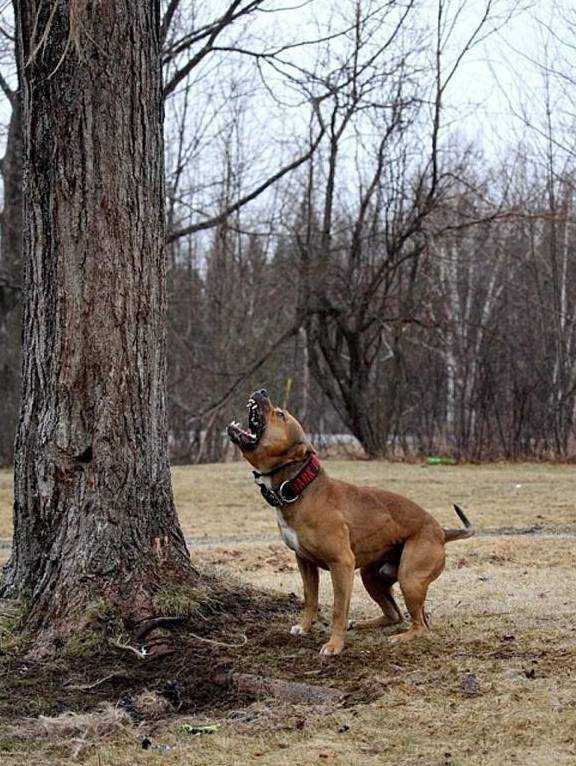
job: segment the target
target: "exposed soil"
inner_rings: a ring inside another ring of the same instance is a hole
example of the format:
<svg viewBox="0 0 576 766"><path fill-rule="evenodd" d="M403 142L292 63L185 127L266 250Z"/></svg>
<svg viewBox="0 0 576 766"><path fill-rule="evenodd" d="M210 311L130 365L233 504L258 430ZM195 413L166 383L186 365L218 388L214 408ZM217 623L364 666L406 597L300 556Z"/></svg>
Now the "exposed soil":
<svg viewBox="0 0 576 766"><path fill-rule="evenodd" d="M174 713L219 715L253 702L254 696L215 684L214 677L221 669L341 689L346 695L346 705L370 702L383 694L396 677L401 679L412 671L416 652L418 664L425 657L429 679L433 682L446 657L446 645L432 641L404 646L401 654L381 651L387 633L356 635L348 642L345 653L336 661L318 657L322 629L328 632L329 610L321 611L316 633L293 640L287 633L302 604L296 593L282 594L261 590L222 574L202 577L203 603L197 614L169 631L169 652L160 656L150 655L142 660L127 648L107 647L104 637L98 650L78 656L63 655L53 661L29 661L24 650L6 649L0 640L0 719L5 721L41 715L54 716L66 711L87 712L107 701L127 711L134 721L153 720ZM291 553L281 544L251 547L205 546L205 554L197 556L205 565L231 567L246 574L264 572L295 574L296 568ZM557 657L552 648L537 658L532 650L524 659L517 645L504 639L501 646L491 654L493 658L540 663L539 672L551 663L555 670L565 664L562 648ZM493 566L508 562L509 556L493 553L504 545L502 541L491 550L490 556L474 553L457 561L456 568L485 561ZM469 653L485 652L486 646L468 646ZM154 648L154 638L146 637L143 645ZM138 701L143 692L149 694L146 706ZM520 535L540 530L515 530ZM150 693L155 697L158 704L150 704ZM168 634L164 631L161 640L164 645ZM0 639L3 626L0 608ZM520 551L513 543L516 558Z"/></svg>
<svg viewBox="0 0 576 766"><path fill-rule="evenodd" d="M198 615L170 631L170 653L141 659L129 650L113 647L76 657L64 655L53 661L34 662L13 651L0 649L0 719L5 721L41 715L57 715L65 711L87 712L105 701L123 707L136 721L166 716L170 709L181 714L198 714L207 710L212 715L249 704L255 697L216 685L213 679L218 670L226 669L273 678L337 687L346 693L348 704L373 700L382 690L365 671L366 652L349 652L339 663L319 659L317 638L300 640L295 648L286 642L288 631L301 605L295 593L285 596L265 592L222 578L204 577L206 599ZM160 704L141 707L137 698L144 692L155 692ZM143 643L149 647L153 640L145 638ZM171 705L161 704L166 699Z"/></svg>
<svg viewBox="0 0 576 766"><path fill-rule="evenodd" d="M200 613L181 626L171 630L168 642L170 652L160 656L151 655L142 659L125 648L107 647L103 637L102 649L76 657L64 655L55 660L38 662L30 661L20 654L0 650L0 718L5 720L38 715L56 715L67 710L88 711L104 700L122 706L137 720L157 714L152 705L148 710L140 710L134 699L144 691L152 691L171 703L175 711L197 713L209 706L211 712L217 712L250 700L240 700L235 692L218 687L211 681L216 669L224 665L235 666L235 660L244 636L248 639L241 652L254 658L254 664L246 663L256 671L266 672L258 652L262 650L263 626L273 626L295 608L292 600L258 592L243 585L242 590L231 587L230 583L206 577L203 582L207 597ZM207 641L218 641L230 646L222 646ZM167 713L162 705L157 712ZM153 640L146 637L144 645Z"/></svg>

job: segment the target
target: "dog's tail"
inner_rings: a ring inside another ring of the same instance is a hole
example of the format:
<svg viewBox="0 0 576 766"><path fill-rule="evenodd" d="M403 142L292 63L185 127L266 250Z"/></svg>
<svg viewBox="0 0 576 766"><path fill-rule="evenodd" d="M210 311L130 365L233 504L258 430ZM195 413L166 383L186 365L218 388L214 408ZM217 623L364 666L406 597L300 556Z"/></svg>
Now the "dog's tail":
<svg viewBox="0 0 576 766"><path fill-rule="evenodd" d="M450 542L456 540L463 539L471 537L475 534L475 530L472 524L459 506L454 503L454 508L458 516L464 525L464 529L444 529L445 542Z"/></svg>

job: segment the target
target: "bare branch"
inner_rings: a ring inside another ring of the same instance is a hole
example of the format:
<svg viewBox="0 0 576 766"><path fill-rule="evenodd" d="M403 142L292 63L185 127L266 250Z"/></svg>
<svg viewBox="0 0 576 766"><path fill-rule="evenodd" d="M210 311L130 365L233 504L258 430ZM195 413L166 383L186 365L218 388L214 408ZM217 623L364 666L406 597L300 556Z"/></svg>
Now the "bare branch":
<svg viewBox="0 0 576 766"><path fill-rule="evenodd" d="M286 341L297 334L306 317L298 317L298 321L279 337L275 339L268 349L249 365L245 370L238 374L236 379L221 396L207 407L200 411L194 411L186 405L172 396L168 397L174 404L182 409L190 415L192 419L198 419L212 414L217 411L227 402L228 402L239 386L248 378L261 368L275 351Z"/></svg>
<svg viewBox="0 0 576 766"><path fill-rule="evenodd" d="M212 51L215 41L224 30L240 18L245 16L257 9L265 0L253 0L244 7L240 7L243 0L234 0L224 15L210 25L206 30L208 38L204 46L182 66L178 68L164 86L164 97L172 93L180 82ZM172 59L179 53L189 48L192 42L188 40L178 45L174 51L169 54L168 60ZM198 42L199 37L192 37L193 42Z"/></svg>
<svg viewBox="0 0 576 766"><path fill-rule="evenodd" d="M4 77L0 70L0 88L6 97L13 108L16 106L16 102L18 97L17 91L12 89Z"/></svg>
<svg viewBox="0 0 576 766"><path fill-rule="evenodd" d="M307 152L283 167L259 185L248 194L242 197L219 214L204 221L187 226L170 233L166 240L170 242L196 232L212 228L222 223L226 218L252 201L283 177L309 160L313 155L321 141L324 135L324 128L322 128Z"/></svg>
<svg viewBox="0 0 576 766"><path fill-rule="evenodd" d="M171 24L174 16L180 4L181 0L170 0L167 8L161 22L160 33L160 39L163 43L165 41Z"/></svg>

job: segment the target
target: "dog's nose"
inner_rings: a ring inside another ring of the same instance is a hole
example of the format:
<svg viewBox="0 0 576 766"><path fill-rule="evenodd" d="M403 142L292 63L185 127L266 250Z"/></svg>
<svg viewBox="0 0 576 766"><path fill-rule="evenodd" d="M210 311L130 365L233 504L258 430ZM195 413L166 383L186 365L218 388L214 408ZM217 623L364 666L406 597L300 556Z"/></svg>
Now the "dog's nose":
<svg viewBox="0 0 576 766"><path fill-rule="evenodd" d="M263 388L256 391L255 394L256 397L266 398L267 400L268 396L267 389Z"/></svg>

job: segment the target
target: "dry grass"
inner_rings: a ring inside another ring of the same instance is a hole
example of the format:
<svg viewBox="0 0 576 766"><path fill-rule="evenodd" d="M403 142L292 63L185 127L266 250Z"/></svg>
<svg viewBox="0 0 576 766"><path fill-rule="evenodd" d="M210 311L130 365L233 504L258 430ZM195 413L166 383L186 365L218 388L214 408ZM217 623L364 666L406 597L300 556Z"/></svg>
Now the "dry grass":
<svg viewBox="0 0 576 766"><path fill-rule="evenodd" d="M506 464L446 466L357 461L328 460L324 462L331 476L356 483L382 487L406 495L420 503L445 524L455 525L456 519L450 505L455 502L465 508L478 526L491 527L542 525L576 524L576 513L574 467L566 465L532 464ZM246 462L214 465L175 467L172 473L177 508L185 534L189 537L219 537L252 538L276 533L275 515L261 502ZM0 469L0 539L10 537L12 521L12 482L10 471Z"/></svg>
<svg viewBox="0 0 576 766"><path fill-rule="evenodd" d="M336 687L347 674L355 674L379 696L373 703L327 711L314 711L261 701L221 721L222 727L213 734L193 738L181 724L194 721L189 717L98 732L80 759L95 766L170 765L226 766L233 762L270 766L394 764L400 766L439 766L566 765L576 763L576 642L575 540L568 533L537 536L479 537L449 545L447 570L431 588L429 606L434 630L431 636L405 645L389 645L384 631L351 632L345 654L333 663L321 663L316 654L326 634L331 594L327 576L321 577L322 620L313 636L291 637L281 617L276 640L265 645L265 651L275 653L279 675ZM478 527L529 526L540 524L549 531L576 523L574 468L569 466L507 465L424 468L420 466L332 462L330 473L362 483L384 485L414 498L428 507L443 523L456 524L449 503L461 502ZM230 542L196 548L192 553L200 568L219 567L246 582L287 593L300 593L299 578L290 551L267 535L275 534L274 516L258 497L243 464L174 469L177 504L187 537L230 537ZM0 761L7 764L66 764L74 753L75 734L67 744L38 739L30 740L0 734ZM357 581L352 608L354 617L374 614L373 605ZM6 530L6 505L0 507L0 529ZM142 737L149 736L153 748L142 751ZM471 692L465 681L467 672L476 676ZM234 659L241 667L242 651L237 651ZM263 542L247 541L262 536Z"/></svg>
<svg viewBox="0 0 576 766"><path fill-rule="evenodd" d="M10 537L12 533L12 492L13 488L12 477L12 473L5 469L0 469L0 539L6 539Z"/></svg>
<svg viewBox="0 0 576 766"><path fill-rule="evenodd" d="M120 733L128 727L132 722L130 715L121 708L106 702L90 713L77 713L68 711L56 716L49 716L39 715L38 717L21 720L17 726L7 726L7 734L19 742L31 741L36 742L40 739L48 739L53 747L62 747L70 750L71 758L77 758L84 750L98 745L102 738L110 739L111 735Z"/></svg>
<svg viewBox="0 0 576 766"><path fill-rule="evenodd" d="M356 483L381 487L409 496L436 515L443 523L454 525L456 520L450 505L455 502L467 509L477 525L490 527L571 524L576 524L574 466L539 464L508 464L449 466L432 466L376 462L331 460L324 463L332 476ZM175 495L180 518L187 537L222 536L250 537L276 533L275 517L262 503L253 484L249 468L244 462L212 466L175 467L173 471Z"/></svg>

